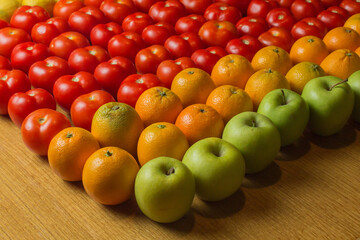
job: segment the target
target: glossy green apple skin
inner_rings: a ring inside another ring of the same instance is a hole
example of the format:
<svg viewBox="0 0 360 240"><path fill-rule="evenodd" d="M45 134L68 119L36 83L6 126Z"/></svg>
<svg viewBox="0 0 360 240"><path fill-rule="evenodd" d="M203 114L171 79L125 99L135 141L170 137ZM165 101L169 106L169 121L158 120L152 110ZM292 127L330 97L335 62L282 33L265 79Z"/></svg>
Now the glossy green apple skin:
<svg viewBox="0 0 360 240"><path fill-rule="evenodd" d="M360 123L360 70L355 72L348 78L348 83L354 92L355 102L353 110L353 118L356 122Z"/></svg>
<svg viewBox="0 0 360 240"><path fill-rule="evenodd" d="M194 176L196 185L196 193L199 198L206 201L217 201L222 200L230 196L239 189L243 180L245 173L245 163L241 153L236 147L222 139L212 137L203 139L197 142L190 147L185 154L182 161L190 169Z"/></svg>
<svg viewBox="0 0 360 240"><path fill-rule="evenodd" d="M281 146L286 146L291 144L297 140L303 133L306 127L309 120L309 109L307 104L303 98L297 93L293 91L286 89L277 89L268 93L263 99L260 104L257 112L262 114L268 117L274 124L278 129L281 137Z"/></svg>
<svg viewBox="0 0 360 240"><path fill-rule="evenodd" d="M267 167L275 158L280 149L281 143L280 133L276 127L269 118L259 113L253 112L243 112L233 117L226 125L224 129L222 138L232 144L239 149L245 160L246 173L256 173L261 171Z"/></svg>
<svg viewBox="0 0 360 240"><path fill-rule="evenodd" d="M333 76L325 76L323 77L315 78L309 81L305 86L302 93L302 96L307 103L310 111L309 127L311 131L320 136L330 136L340 131L344 127L352 113L354 104L354 94L349 84L345 82L338 85L330 90L331 87L343 80Z"/></svg>
<svg viewBox="0 0 360 240"><path fill-rule="evenodd" d="M168 157L159 157L149 161L140 168L135 181L135 195L137 203L141 211L149 218L157 222L164 223L168 223L176 221L185 215L189 210L192 204L195 193L195 181L193 175L186 165L176 159ZM174 173L167 175L168 171L172 168L174 169Z"/></svg>

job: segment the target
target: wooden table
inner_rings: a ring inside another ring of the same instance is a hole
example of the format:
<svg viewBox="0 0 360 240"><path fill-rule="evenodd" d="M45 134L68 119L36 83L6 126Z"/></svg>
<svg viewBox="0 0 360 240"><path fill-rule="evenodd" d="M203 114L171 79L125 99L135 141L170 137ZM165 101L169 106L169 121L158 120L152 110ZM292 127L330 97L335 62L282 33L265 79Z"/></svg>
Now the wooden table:
<svg viewBox="0 0 360 240"><path fill-rule="evenodd" d="M88 197L81 184L64 182L51 171L46 158L39 157L28 150L22 142L20 131L7 117L0 117L0 239L176 239L185 237L191 239L352 239L360 238L360 139L359 126L352 124L347 125L340 134L326 138L318 137L308 133L293 146L284 148L274 163L261 173L246 178L241 189L231 197L223 201L215 203L205 203L195 198L191 211L182 219L173 224L158 224L145 217L138 208L134 199L117 206L109 207L98 204Z"/></svg>

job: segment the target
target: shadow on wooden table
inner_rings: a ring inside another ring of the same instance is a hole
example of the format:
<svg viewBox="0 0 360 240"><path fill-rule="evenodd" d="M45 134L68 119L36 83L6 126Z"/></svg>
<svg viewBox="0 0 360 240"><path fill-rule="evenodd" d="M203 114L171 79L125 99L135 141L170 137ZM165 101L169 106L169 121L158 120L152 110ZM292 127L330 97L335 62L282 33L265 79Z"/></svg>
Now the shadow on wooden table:
<svg viewBox="0 0 360 240"><path fill-rule="evenodd" d="M302 136L294 143L288 146L282 147L276 158L276 160L285 161L291 161L296 160L300 158L309 152L310 148L310 144L307 138L306 138Z"/></svg>
<svg viewBox="0 0 360 240"><path fill-rule="evenodd" d="M246 188L262 188L273 185L274 184L280 180L282 174L281 169L275 162L272 162L269 166L262 171L258 173L252 174L247 174L244 179L242 185L242 186Z"/></svg>
<svg viewBox="0 0 360 240"><path fill-rule="evenodd" d="M183 233L187 233L191 232L194 227L195 223L195 218L192 209L190 209L186 215L177 221L172 223L163 223L165 224L158 223L160 227L174 231Z"/></svg>
<svg viewBox="0 0 360 240"><path fill-rule="evenodd" d="M132 196L132 198L128 200L123 203L116 205L110 206L112 205L103 205L103 207L111 213L118 216L124 217L132 215L138 215L138 212L140 212L140 210L137 205L135 198L135 196Z"/></svg>

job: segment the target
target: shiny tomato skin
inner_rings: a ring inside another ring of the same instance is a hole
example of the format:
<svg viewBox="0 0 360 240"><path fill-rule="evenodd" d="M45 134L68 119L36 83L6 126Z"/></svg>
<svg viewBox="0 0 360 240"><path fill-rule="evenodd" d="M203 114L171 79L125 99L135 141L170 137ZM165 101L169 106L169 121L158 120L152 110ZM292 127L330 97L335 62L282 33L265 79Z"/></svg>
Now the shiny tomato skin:
<svg viewBox="0 0 360 240"><path fill-rule="evenodd" d="M30 33L32 28L36 23L46 21L50 16L48 12L43 8L39 6L22 6L18 8L17 8L13 14L10 20L10 24L11 26L16 28L20 28Z"/></svg>
<svg viewBox="0 0 360 240"><path fill-rule="evenodd" d="M326 34L327 32L327 28L325 24L316 18L312 17L308 18L305 18L299 21L295 24L291 30L291 33L294 39L296 40L304 36L310 35L318 37L322 39Z"/></svg>
<svg viewBox="0 0 360 240"><path fill-rule="evenodd" d="M67 20L73 12L77 11L83 7L84 6L82 0L60 0L56 2L53 9L53 16L56 17L61 17Z"/></svg>
<svg viewBox="0 0 360 240"><path fill-rule="evenodd" d="M31 32L31 36L33 41L35 42L44 44L48 46L52 40L52 39L56 37L62 33L67 31L69 27L67 22L64 18L58 17L52 17L54 18L50 18L45 22L40 22L34 25Z"/></svg>
<svg viewBox="0 0 360 240"><path fill-rule="evenodd" d="M342 15L345 19L348 19L350 16L349 12L346 10L338 6L332 6L327 9L328 11Z"/></svg>
<svg viewBox="0 0 360 240"><path fill-rule="evenodd" d="M85 0L83 1L85 6L93 6L99 8L101 4L103 1L104 0Z"/></svg>
<svg viewBox="0 0 360 240"><path fill-rule="evenodd" d="M192 48L188 41L184 39L180 36L176 35L170 37L165 41L164 46L169 52L173 57L178 58L183 56L186 57L190 57L193 51L192 52Z"/></svg>
<svg viewBox="0 0 360 240"><path fill-rule="evenodd" d="M211 0L180 0L180 1L184 6L186 10L189 14L198 14L203 15L207 7L211 5L214 2Z"/></svg>
<svg viewBox="0 0 360 240"><path fill-rule="evenodd" d="M202 41L203 41L210 46L217 46L226 47L227 42L233 39L238 37L238 33L236 27L232 23L225 21L219 21L211 20L202 25L202 26L199 31L199 35Z"/></svg>
<svg viewBox="0 0 360 240"><path fill-rule="evenodd" d="M83 71L91 73L93 73L96 67L102 62L109 60L109 55L106 50L99 46L93 45L94 46L89 46L82 48L75 49L70 55L68 61L70 67L72 71L77 72Z"/></svg>
<svg viewBox="0 0 360 240"><path fill-rule="evenodd" d="M50 56L50 52L48 47L45 45L40 43L28 42L24 42L26 43L21 43L14 47L14 48L11 55L11 62L12 66L16 69L19 69L27 73L32 64L38 61L40 61Z"/></svg>
<svg viewBox="0 0 360 240"><path fill-rule="evenodd" d="M144 13L148 13L151 6L158 1L160 0L133 0L133 2L136 8L140 11Z"/></svg>
<svg viewBox="0 0 360 240"><path fill-rule="evenodd" d="M32 64L29 70L28 74L31 84L36 88L41 88L46 90L50 93L54 92L53 91L53 86L56 80L63 75L71 74L70 68L66 60L56 56L52 56L40 61L36 62Z"/></svg>
<svg viewBox="0 0 360 240"><path fill-rule="evenodd" d="M32 40L30 36L25 30L11 27L6 27L1 29L0 30L0 55L6 57L10 59L13 48L17 45L24 42L28 42Z"/></svg>
<svg viewBox="0 0 360 240"><path fill-rule="evenodd" d="M223 48L216 46L212 47L210 47L206 49L201 49L197 50L192 54L191 58L197 67L211 74L213 67L220 58L226 55L227 55L227 53Z"/></svg>
<svg viewBox="0 0 360 240"><path fill-rule="evenodd" d="M360 13L360 2L356 0L342 0L339 6L344 9L348 11L351 14L349 15L353 15L359 13Z"/></svg>
<svg viewBox="0 0 360 240"><path fill-rule="evenodd" d="M234 25L241 19L242 15L242 14L237 8L227 4L228 3L217 2L212 4L205 10L204 17L208 20L228 21L234 24Z"/></svg>
<svg viewBox="0 0 360 240"><path fill-rule="evenodd" d="M11 64L9 59L5 57L0 55L0 69L2 69L11 70L12 68Z"/></svg>
<svg viewBox="0 0 360 240"><path fill-rule="evenodd" d="M140 35L134 32L123 32L123 33L116 35L110 39L109 43L108 44L108 50L111 57L122 56L128 58L133 61L135 60L135 57L138 52L146 46L145 42L143 40Z"/></svg>
<svg viewBox="0 0 360 240"><path fill-rule="evenodd" d="M99 24L94 27L91 31L90 36L90 38L92 45L97 45L105 49L106 49L111 38L116 35L122 33L122 27L118 24L114 22L109 22L105 24Z"/></svg>
<svg viewBox="0 0 360 240"><path fill-rule="evenodd" d="M318 13L322 11L324 9L322 4L320 0L295 0L292 4L290 10L294 17L298 20L309 17L316 17Z"/></svg>
<svg viewBox="0 0 360 240"><path fill-rule="evenodd" d="M30 82L26 74L23 72L19 70L12 70L0 69L0 115L6 115L8 112L7 107L8 109L8 102L13 93L20 92L24 92L29 91L31 87Z"/></svg>
<svg viewBox="0 0 360 240"><path fill-rule="evenodd" d="M242 1L236 0L215 0L215 2L221 2L229 4L231 6L233 6L240 10L242 14L246 14L248 6L251 0L240 0Z"/></svg>
<svg viewBox="0 0 360 240"><path fill-rule="evenodd" d="M175 29L176 33L180 34L188 32L192 32L197 34L201 27L206 21L205 17L204 17L201 15L193 14L191 14L178 19L175 25Z"/></svg>
<svg viewBox="0 0 360 240"><path fill-rule="evenodd" d="M321 0L321 2L325 8L326 7L337 6L341 3L341 0Z"/></svg>
<svg viewBox="0 0 360 240"><path fill-rule="evenodd" d="M259 40L255 37L250 35L245 35L241 37L230 41L229 41L226 47L226 49L227 53L232 54L236 54L241 55L245 57L250 61L251 61L256 52L260 50L263 46Z"/></svg>
<svg viewBox="0 0 360 240"><path fill-rule="evenodd" d="M127 16L122 23L122 27L124 31L133 32L135 32L141 35L143 30L148 26L153 24L153 20L152 19L148 14L140 12L136 12Z"/></svg>
<svg viewBox="0 0 360 240"><path fill-rule="evenodd" d="M128 76L136 73L136 69L134 63L130 60L124 57L118 56L113 58L106 62L100 63L96 68L94 72L95 77L103 89L111 94L116 98L117 91L122 81Z"/></svg>
<svg viewBox="0 0 360 240"><path fill-rule="evenodd" d="M131 75L124 79L119 88L117 94L117 101L125 103L133 107L135 107L136 102L140 95L146 90L153 87L159 86L163 86L162 82L160 81L156 75L149 73L145 74L135 74Z"/></svg>
<svg viewBox="0 0 360 240"><path fill-rule="evenodd" d="M248 16L241 19L237 22L236 27L238 31L241 36L246 35L250 35L256 37L260 36L260 34L261 34L269 29L268 25L265 19L261 17L253 16Z"/></svg>
<svg viewBox="0 0 360 240"><path fill-rule="evenodd" d="M89 41L88 40L85 36L80 33L76 32L65 32L56 37L50 42L49 47L51 54L62 58L66 60L68 59L72 51L73 51L78 48L82 48L90 45Z"/></svg>
<svg viewBox="0 0 360 240"><path fill-rule="evenodd" d="M164 22L158 22L158 23L145 27L141 35L144 41L145 42L149 45L163 45L168 38L173 35L175 35L175 31L173 26L168 23Z"/></svg>
<svg viewBox="0 0 360 240"><path fill-rule="evenodd" d="M294 41L293 37L289 31L283 28L276 27L272 27L274 28L271 28L266 32L262 34L258 37L258 40L265 46L270 46L272 45L277 46L282 48L288 52L290 52L291 47Z"/></svg>
<svg viewBox="0 0 360 240"><path fill-rule="evenodd" d="M177 20L182 17L185 16L185 9L183 5L177 0L167 0L165 1L159 1L153 4L150 8L148 13L151 18L156 22L165 22L170 24L174 26L175 25Z"/></svg>
<svg viewBox="0 0 360 240"><path fill-rule="evenodd" d="M174 78L177 74L178 73L183 70L183 69L196 67L195 63L188 57L181 57L175 60L166 60L160 63L157 69L157 70L156 74L165 87L170 89L171 87L172 82Z"/></svg>
<svg viewBox="0 0 360 240"><path fill-rule="evenodd" d="M281 27L291 31L291 30L293 26L296 22L295 18L294 18L289 10L285 8L275 8L271 10L270 10L266 18L267 23L272 27Z"/></svg>
<svg viewBox="0 0 360 240"><path fill-rule="evenodd" d="M110 102L115 102L114 97L109 93L103 90L96 90L89 93L81 95L74 100L71 106L70 111L71 118L74 126L81 127L89 131L91 130L91 125L93 117L98 108L104 104Z"/></svg>
<svg viewBox="0 0 360 240"><path fill-rule="evenodd" d="M249 4L247 10L247 16L257 16L261 17L265 19L266 17L266 16L271 9L279 7L279 4L274 0L252 0Z"/></svg>
<svg viewBox="0 0 360 240"><path fill-rule="evenodd" d="M188 32L180 35L180 37L187 41L190 44L192 53L197 50L200 49L206 48L206 44L202 41L198 34L190 32Z"/></svg>
<svg viewBox="0 0 360 240"><path fill-rule="evenodd" d="M332 12L328 10L323 10L317 15L317 19L318 19L323 22L326 26L328 30L330 30L337 27L342 27L344 24L346 20L344 16L340 14Z"/></svg>
<svg viewBox="0 0 360 240"><path fill-rule="evenodd" d="M26 91L28 92L18 92L12 95L9 100L8 107L8 112L9 116L15 125L20 128L23 121L30 113L38 109L43 108L47 108L51 109L56 110L56 103L54 97L47 91L41 88L36 88Z"/></svg>
<svg viewBox="0 0 360 240"><path fill-rule="evenodd" d="M158 66L162 61L167 60L172 58L171 54L167 51L165 47L161 45L153 45L151 46L146 48L139 51L135 59L135 65L138 72L143 73L151 73L155 74Z"/></svg>
<svg viewBox="0 0 360 240"><path fill-rule="evenodd" d="M135 7L132 1L133 0L105 0L100 4L100 9L108 19L121 25L126 16L127 16L135 12Z"/></svg>
<svg viewBox="0 0 360 240"><path fill-rule="evenodd" d="M9 23L2 19L0 19L0 29L7 27L11 26L9 24Z"/></svg>
<svg viewBox="0 0 360 240"><path fill-rule="evenodd" d="M291 5L295 0L277 0L277 1L280 6L281 7L285 8L290 9Z"/></svg>
<svg viewBox="0 0 360 240"><path fill-rule="evenodd" d="M28 148L32 151L39 155L46 156L50 142L55 135L62 130L68 127L71 127L71 124L68 118L63 114L54 110L46 108L42 108L34 111L27 116L24 120L21 127L21 133L23 141Z"/></svg>

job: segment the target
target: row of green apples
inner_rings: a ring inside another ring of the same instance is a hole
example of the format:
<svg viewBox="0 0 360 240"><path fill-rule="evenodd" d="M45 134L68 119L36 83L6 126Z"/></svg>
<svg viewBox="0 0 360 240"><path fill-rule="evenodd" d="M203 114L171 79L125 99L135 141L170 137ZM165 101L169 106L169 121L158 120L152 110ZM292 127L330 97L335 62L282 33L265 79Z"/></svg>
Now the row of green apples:
<svg viewBox="0 0 360 240"><path fill-rule="evenodd" d="M205 138L192 145L184 155L182 162L168 157L161 157L151 160L142 167L137 175L135 182L135 197L140 208L145 215L158 222L173 222L185 215L191 207L195 194L201 199L207 201L217 201L222 200L232 195L240 188L245 174L257 173L266 168L276 157L282 146L293 144L303 133L307 126L315 134L323 136L330 136L340 131L348 121L352 114L355 121L360 122L360 71L356 71L346 80L331 76L326 76L313 79L306 84L301 95L287 89L277 89L270 92L264 97L259 106L257 112L243 112L233 117L225 126L222 138Z"/></svg>

